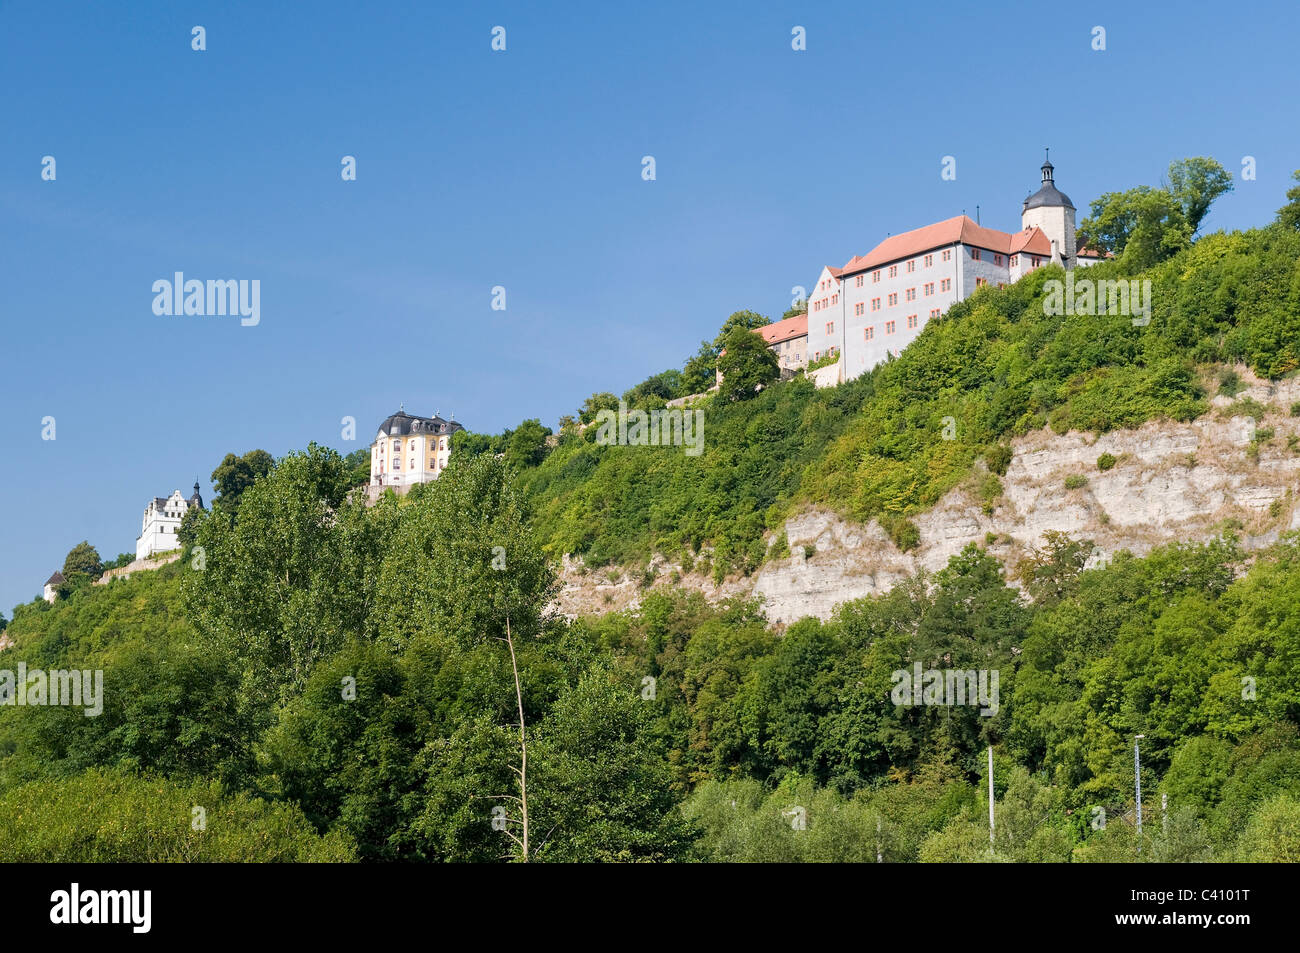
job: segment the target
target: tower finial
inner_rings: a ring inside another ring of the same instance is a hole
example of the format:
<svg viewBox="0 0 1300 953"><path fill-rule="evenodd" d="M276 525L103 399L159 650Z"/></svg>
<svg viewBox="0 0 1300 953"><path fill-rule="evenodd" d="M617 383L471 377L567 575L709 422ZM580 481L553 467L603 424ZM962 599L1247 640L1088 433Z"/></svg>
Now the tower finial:
<svg viewBox="0 0 1300 953"><path fill-rule="evenodd" d="M1050 148L1045 148L1045 158L1044 163L1041 168L1042 176L1042 183L1045 185L1053 183L1053 167L1050 161Z"/></svg>

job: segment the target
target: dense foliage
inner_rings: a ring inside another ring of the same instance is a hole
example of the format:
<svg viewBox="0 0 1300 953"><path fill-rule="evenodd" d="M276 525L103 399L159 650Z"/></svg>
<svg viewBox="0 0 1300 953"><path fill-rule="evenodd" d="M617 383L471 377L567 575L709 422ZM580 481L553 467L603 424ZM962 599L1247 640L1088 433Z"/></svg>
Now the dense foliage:
<svg viewBox="0 0 1300 953"><path fill-rule="evenodd" d="M694 560L705 553L718 575L756 569L764 554L763 533L807 501L824 505L858 519L878 518L891 530L968 476L976 460L996 457L1002 442L1035 429L1106 431L1161 418L1188 420L1208 409L1201 372L1208 365L1244 363L1261 376L1275 378L1300 370L1300 232L1278 225L1243 233L1214 233L1152 268L1136 272L1119 259L1089 268L1091 279L1138 278L1151 281L1151 323L1138 326L1126 315L1074 316L1045 314L1045 282L1065 277L1058 268L1040 269L1006 289L984 288L930 324L900 356L847 385L817 391L804 379L771 384L743 403L710 396L695 405L703 417L704 451L695 457L679 448L596 445L591 428L568 427L540 465L520 467L520 480L537 513L539 533L551 555L580 554L591 564L646 562L655 551ZM584 424L617 399L595 394L578 418ZM646 396L640 407L663 406Z"/></svg>
<svg viewBox="0 0 1300 953"><path fill-rule="evenodd" d="M942 571L842 606L828 622L806 619L778 633L749 602L709 606L698 593L655 587L636 610L566 622L543 613L555 583L503 464L485 457L458 463L417 499L354 509L335 482L347 469L337 454L314 448L286 459L246 491L238 521L204 520L197 547L169 567L19 609L0 666L101 668L105 674L104 714L89 719L76 707L0 707L0 834L26 859L495 860L520 856L500 826L513 823L520 745L506 619L516 648L526 737L533 860L1135 860L1132 742L1143 734L1144 858L1290 860L1300 852L1300 547L1294 539L1247 563L1232 536L1201 545L1176 544L1084 571L1091 542L1054 535L1013 587L992 555L971 545ZM916 665L999 671L996 707L895 704L890 695L897 673ZM986 747L994 747L998 834L989 855L983 786ZM192 807L204 807L207 828L193 828ZM278 539L275 559L257 546Z"/></svg>
<svg viewBox="0 0 1300 953"><path fill-rule="evenodd" d="M972 544L939 570L778 631L752 602L710 605L696 592L653 586L634 610L568 621L550 614L560 553L626 563L666 550L711 563L715 575L754 569L766 555L765 535L793 508L813 501L883 523L900 549L916 545L909 519L982 462L991 491L1010 460L1006 439L1036 428L1103 430L1203 412L1207 365L1241 362L1272 378L1300 369L1300 232L1286 213L1268 229L1204 237L1141 272L1154 285L1149 326L1124 316L1056 317L1044 313L1046 268L1003 290L984 289L930 325L902 355L853 382L823 391L800 379L699 398L705 449L596 445L592 422L620 398L596 393L553 435L535 419L495 437L457 433L451 464L438 481L367 507L354 489L365 460L313 446L275 462L259 451L222 460L214 508L187 517L180 561L94 587L103 562L87 542L70 552L58 600L17 606L0 648L0 683L15 668L103 672L102 714L71 706L0 704L0 841L14 858L36 860L356 860L467 861L521 859L525 758L531 861L1138 860L1132 745L1141 737L1145 827L1140 859L1286 861L1300 859L1300 542L1293 536L1247 558L1230 534L1203 544L1175 544L1085 570L1092 542L1052 533L1013 579L990 553ZM738 311L684 368L651 377L621 399L649 410L712 386L719 352L767 319ZM993 705L899 704L897 678L917 666L999 674ZM1210 169L1188 166L1170 192L1190 227L1200 196L1222 186ZM1134 266L1126 255L1090 270L1091 278L1130 277ZM984 812L991 782L999 819L992 846ZM1218 392L1236 393L1240 378L1221 372Z"/></svg>

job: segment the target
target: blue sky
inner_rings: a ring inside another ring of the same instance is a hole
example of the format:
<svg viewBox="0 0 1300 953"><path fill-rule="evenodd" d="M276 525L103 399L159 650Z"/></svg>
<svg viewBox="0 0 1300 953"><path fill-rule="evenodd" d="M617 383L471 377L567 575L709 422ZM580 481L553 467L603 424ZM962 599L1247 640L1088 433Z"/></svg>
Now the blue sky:
<svg viewBox="0 0 1300 953"><path fill-rule="evenodd" d="M57 5L0 1L0 88L7 90L0 172L3 359L0 378L0 610L31 598L76 542L88 537L106 558L132 549L146 501L207 478L225 453L261 447L278 456L315 440L346 452L367 444L377 423L395 409L452 415L472 429L493 433L533 416L551 425L595 390L620 391L687 358L735 309L750 308L779 318L795 287L894 233L980 207L982 224L1012 231L1050 145L1058 183L1082 213L1099 192L1158 182L1171 159L1209 154L1238 174L1243 156L1256 156L1258 176L1218 202L1205 228L1243 228L1270 221L1300 160L1300 129L1294 119L1293 6L1281 3L1237 7L1183 2L1166 12L1143 4L933 3L884 9L862 3L570 4L378 4L154 3ZM152 283L179 270L188 277L260 279L261 324L242 328L237 318L154 316ZM342 156L357 157L357 181L341 181ZM940 179L942 156L957 157L957 181ZM358 441L341 440L342 417L358 419ZM190 50L193 25L206 27L207 51ZM506 27L507 51L491 52L493 26ZM1107 51L1091 50L1093 26L1107 28ZM507 310L490 310L494 285L506 287ZM791 50L793 26L806 27L807 51ZM657 180L642 181L643 155L655 156ZM44 155L56 157L57 180L41 180ZM43 417L56 418L57 439L41 440Z"/></svg>

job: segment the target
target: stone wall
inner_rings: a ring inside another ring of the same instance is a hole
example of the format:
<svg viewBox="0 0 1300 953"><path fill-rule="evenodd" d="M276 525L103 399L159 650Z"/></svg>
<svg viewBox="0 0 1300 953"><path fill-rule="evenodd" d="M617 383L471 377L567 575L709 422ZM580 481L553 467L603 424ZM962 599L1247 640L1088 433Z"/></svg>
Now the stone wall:
<svg viewBox="0 0 1300 953"><path fill-rule="evenodd" d="M176 550L169 553L162 554L143 560L138 559L125 566L107 571L93 584L98 585L104 585L117 578L126 579L136 572L146 570L153 570L180 559L182 550Z"/></svg>

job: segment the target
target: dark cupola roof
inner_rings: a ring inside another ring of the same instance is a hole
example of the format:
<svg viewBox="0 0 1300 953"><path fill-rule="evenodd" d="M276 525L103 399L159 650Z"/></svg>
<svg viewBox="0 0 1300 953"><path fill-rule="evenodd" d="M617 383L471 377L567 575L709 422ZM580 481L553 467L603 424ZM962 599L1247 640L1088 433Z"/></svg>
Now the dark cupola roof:
<svg viewBox="0 0 1300 953"><path fill-rule="evenodd" d="M200 492L200 485L196 478L196 481L193 487L193 494L188 503L192 506L196 506L201 509L203 508L203 501Z"/></svg>
<svg viewBox="0 0 1300 953"><path fill-rule="evenodd" d="M421 417L407 414L403 409L384 420L379 429L380 433L387 436L404 436L414 433L448 434L463 429L461 424L443 419L435 414L433 417Z"/></svg>
<svg viewBox="0 0 1300 953"><path fill-rule="evenodd" d="M1075 209L1069 198L1055 187L1053 177L1054 168L1049 159L1045 158L1045 163L1041 166L1042 182L1040 189L1025 200L1023 207L1024 212L1033 208L1044 207L1063 207Z"/></svg>

